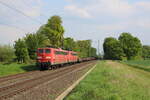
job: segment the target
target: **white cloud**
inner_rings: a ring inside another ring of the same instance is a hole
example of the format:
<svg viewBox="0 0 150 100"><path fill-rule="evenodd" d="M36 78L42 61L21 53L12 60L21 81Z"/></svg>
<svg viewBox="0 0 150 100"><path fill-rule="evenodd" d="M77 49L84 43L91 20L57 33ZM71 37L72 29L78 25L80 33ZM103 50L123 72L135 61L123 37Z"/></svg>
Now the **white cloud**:
<svg viewBox="0 0 150 100"><path fill-rule="evenodd" d="M75 15L85 18L91 18L92 17L89 13L85 8L80 8L75 5L68 5L70 6L66 6L64 9L68 11L73 15Z"/></svg>
<svg viewBox="0 0 150 100"><path fill-rule="evenodd" d="M150 1L144 1L140 2L137 2L135 5L136 8L139 9L147 11L150 11Z"/></svg>
<svg viewBox="0 0 150 100"><path fill-rule="evenodd" d="M124 0L94 0L92 4L91 2L88 4L82 5L82 8L79 8L78 5L72 4L71 4L67 6L65 6L65 10L66 9L71 13L72 13L77 16L84 17L88 17L92 15L98 16L106 14L104 15L106 15L118 17L124 17L133 14L134 10L134 7L126 1ZM88 0L91 1L93 0Z"/></svg>
<svg viewBox="0 0 150 100"><path fill-rule="evenodd" d="M40 27L40 23L35 22L35 21L28 18L14 10L7 7L1 4L0 5L0 18L4 20L1 20L0 23L0 42L5 43L5 45L8 41L10 43L12 42L18 38L24 37L26 33L30 32L34 32ZM36 0L36 3L35 0L4 0L1 2L3 2L11 7L12 7L21 11L28 16L29 16L38 21L41 21L37 19L39 18L39 17L42 12L41 10L42 8L42 0Z"/></svg>
<svg viewBox="0 0 150 100"><path fill-rule="evenodd" d="M75 0L64 0L68 2L73 2Z"/></svg>
<svg viewBox="0 0 150 100"><path fill-rule="evenodd" d="M11 25L0 25L0 44L13 44L15 40L18 40L16 39L21 38L25 36L25 34L33 32L36 32L37 28L38 30L40 26L34 25L29 25L24 28L19 27Z"/></svg>
<svg viewBox="0 0 150 100"><path fill-rule="evenodd" d="M36 3L35 0L27 0L29 1L25 0L21 0L24 1L24 2L20 4L24 5L24 3L26 3L26 5L21 9L24 9L24 13L28 15L29 16L33 17L37 17L41 15L42 11L43 4L42 0L36 0ZM26 7L25 8L25 6L26 6Z"/></svg>
<svg viewBox="0 0 150 100"><path fill-rule="evenodd" d="M144 30L148 29L149 31L150 23L150 19L148 18L144 18L146 19L140 19L133 22L135 22L134 25L142 29L146 29Z"/></svg>
<svg viewBox="0 0 150 100"><path fill-rule="evenodd" d="M115 24L111 24L103 25L98 26L100 30L106 31L110 31L121 30L125 30L123 29L127 28L126 24L116 23Z"/></svg>
<svg viewBox="0 0 150 100"><path fill-rule="evenodd" d="M141 29L148 30L150 25L150 20L148 18L144 19L138 19L134 18L136 19L131 19L127 21L117 22L119 23L115 22L117 23L102 24L104 25L97 25L99 30L107 31L111 32L116 31L125 31L137 29Z"/></svg>
<svg viewBox="0 0 150 100"><path fill-rule="evenodd" d="M91 17L106 16L122 18L129 18L130 16L134 16L134 15L143 11L150 11L150 1L137 1L133 3L129 3L129 1L125 0L87 0L91 3L83 4L81 9L78 4L80 3L77 3L76 5L75 1L70 3L70 5L65 6L65 10L69 11L72 14L77 15L75 16L86 17L84 18L91 16L89 17L93 16Z"/></svg>
<svg viewBox="0 0 150 100"><path fill-rule="evenodd" d="M10 0L4 0L6 1L2 1L2 2L11 7L20 11L21 11L28 16L35 17L41 16L40 15L41 13L42 3L41 1L43 0L36 0L36 3L35 0L12 0L14 1ZM0 14L3 16L10 14L8 12L12 11L17 12L12 9L5 7L7 6L1 5L0 4L1 8L0 12L4 12Z"/></svg>
<svg viewBox="0 0 150 100"><path fill-rule="evenodd" d="M13 28L15 27L10 27L2 25L0 25L0 41L1 43L0 44L11 44L17 39L20 37L24 36L23 31L24 30Z"/></svg>
<svg viewBox="0 0 150 100"><path fill-rule="evenodd" d="M25 14L29 16L36 17L41 15L40 8L38 7L32 7L32 10L26 9L24 11Z"/></svg>
<svg viewBox="0 0 150 100"><path fill-rule="evenodd" d="M88 8L90 12L94 12L96 16L97 15L103 15L103 14L111 16L119 17L123 17L128 16L132 14L134 10L132 6L133 5L130 5L127 1L121 0L95 0L97 1L93 4L90 4L88 7Z"/></svg>
<svg viewBox="0 0 150 100"><path fill-rule="evenodd" d="M137 2L136 5L139 6L144 7L148 9L150 9L150 2L148 1L143 1L141 2Z"/></svg>

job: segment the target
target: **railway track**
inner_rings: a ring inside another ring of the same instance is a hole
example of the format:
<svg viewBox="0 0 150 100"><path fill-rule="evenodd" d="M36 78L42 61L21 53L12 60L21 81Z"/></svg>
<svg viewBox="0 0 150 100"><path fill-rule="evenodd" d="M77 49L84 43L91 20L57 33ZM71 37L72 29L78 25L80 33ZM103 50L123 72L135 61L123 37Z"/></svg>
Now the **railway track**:
<svg viewBox="0 0 150 100"><path fill-rule="evenodd" d="M27 72L18 74L12 75L1 77L0 78L0 83L6 81L10 80L11 78L11 80L14 79L27 75L32 75L32 74L40 71L33 71L31 72Z"/></svg>
<svg viewBox="0 0 150 100"><path fill-rule="evenodd" d="M12 97L16 95L31 89L38 86L38 85L43 84L48 81L51 81L52 82L59 78L60 78L65 75L72 73L76 71L82 70L88 66L94 63L92 62L85 62L83 63L74 65L67 67L65 67L55 70L42 72L42 74L33 78L28 79L26 80L22 80L17 82L13 84L10 84L0 87L0 100L5 99L11 98ZM13 80L17 78L19 78L20 80L21 77L28 76L28 75L24 74L19 75L19 74L16 76L12 76ZM0 80L1 82L10 80L12 78L8 77L3 79L1 78ZM30 75L34 75L41 72L35 71L36 72L31 73L33 72L29 73L29 75L30 77ZM46 74L43 74L44 73Z"/></svg>
<svg viewBox="0 0 150 100"><path fill-rule="evenodd" d="M0 88L1 88L15 84L18 84L20 82L27 81L35 78L38 77L51 73L55 72L55 70L49 70L47 71L33 71L32 73L28 73L27 71L26 75L24 72L24 75L16 76L18 77L13 77L12 80L9 76L9 79L5 80L4 78L4 80L0 82Z"/></svg>
<svg viewBox="0 0 150 100"><path fill-rule="evenodd" d="M4 77L0 77L0 88L5 87L10 85L15 84L19 82L32 79L36 77L41 77L39 76L46 75L48 73L52 73L56 71L54 68L53 70L43 71L35 71L23 73L18 74L14 75L6 76ZM74 66L73 64L72 66Z"/></svg>

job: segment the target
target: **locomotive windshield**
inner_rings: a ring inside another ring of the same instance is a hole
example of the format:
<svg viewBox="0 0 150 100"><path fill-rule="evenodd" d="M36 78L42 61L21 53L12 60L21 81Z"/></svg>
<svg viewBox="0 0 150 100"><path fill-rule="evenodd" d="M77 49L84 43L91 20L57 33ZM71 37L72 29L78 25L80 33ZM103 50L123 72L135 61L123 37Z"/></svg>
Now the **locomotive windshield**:
<svg viewBox="0 0 150 100"><path fill-rule="evenodd" d="M50 49L45 49L45 53L50 53Z"/></svg>
<svg viewBox="0 0 150 100"><path fill-rule="evenodd" d="M38 53L46 53L47 54L51 52L50 49L40 49L39 48Z"/></svg>
<svg viewBox="0 0 150 100"><path fill-rule="evenodd" d="M39 53L43 53L45 51L43 49L39 49L38 52Z"/></svg>

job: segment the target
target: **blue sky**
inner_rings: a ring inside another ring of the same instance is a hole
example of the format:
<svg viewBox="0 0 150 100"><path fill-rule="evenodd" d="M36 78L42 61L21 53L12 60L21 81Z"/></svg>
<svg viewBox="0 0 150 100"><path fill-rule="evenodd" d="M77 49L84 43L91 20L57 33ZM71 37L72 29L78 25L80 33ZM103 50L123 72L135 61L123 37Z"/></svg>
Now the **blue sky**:
<svg viewBox="0 0 150 100"><path fill-rule="evenodd" d="M65 26L65 37L69 36L74 38L77 40L89 39L93 40L93 46L97 48L97 41L100 40L100 47L102 52L102 45L105 38L108 37L112 36L117 38L122 32L129 32L136 36L140 39L143 44L150 45L150 9L150 1L148 0L0 0L0 2L2 2L12 7L22 11L24 13L29 16L35 20L32 20L13 10L1 4L0 5L0 44L13 44L14 41L19 38L23 37L27 33L36 32L39 27L47 22L47 19L54 15L58 15L62 17L63 23L64 28Z"/></svg>

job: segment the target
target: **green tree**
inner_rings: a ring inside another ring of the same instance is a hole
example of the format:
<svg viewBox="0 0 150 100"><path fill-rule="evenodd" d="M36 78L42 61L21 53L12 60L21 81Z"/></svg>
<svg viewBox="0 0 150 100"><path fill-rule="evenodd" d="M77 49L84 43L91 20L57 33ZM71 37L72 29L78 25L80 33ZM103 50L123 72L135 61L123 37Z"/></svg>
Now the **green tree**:
<svg viewBox="0 0 150 100"><path fill-rule="evenodd" d="M141 55L142 49L142 45L140 41L137 37L133 37L130 33L122 33L119 38L119 40L123 49L124 53L128 60L135 59L135 57L137 57Z"/></svg>
<svg viewBox="0 0 150 100"><path fill-rule="evenodd" d="M73 38L68 37L64 39L63 44L63 48L69 50L75 50L76 46L76 44Z"/></svg>
<svg viewBox="0 0 150 100"><path fill-rule="evenodd" d="M36 58L36 54L35 53L38 47L38 42L36 34L27 34L25 38L26 45L28 50L29 56L31 59L35 59Z"/></svg>
<svg viewBox="0 0 150 100"><path fill-rule="evenodd" d="M52 16L48 21L48 23L46 25L42 26L38 32L46 35L50 41L50 43L49 44L56 47L62 47L63 40L64 30L63 25L62 27L62 22L61 17L57 16Z"/></svg>
<svg viewBox="0 0 150 100"><path fill-rule="evenodd" d="M145 59L150 59L150 46L146 45L144 45L142 49L142 57Z"/></svg>
<svg viewBox="0 0 150 100"><path fill-rule="evenodd" d="M21 63L27 63L29 59L29 56L26 44L24 40L18 39L19 40L15 41L15 45L14 46L15 50L15 54L17 58L17 61Z"/></svg>
<svg viewBox="0 0 150 100"><path fill-rule="evenodd" d="M121 60L124 55L123 50L121 47L121 46L118 40L112 37L108 37L110 38L106 38L103 45L104 53L104 58L107 59L117 60Z"/></svg>
<svg viewBox="0 0 150 100"><path fill-rule="evenodd" d="M37 48L44 47L48 45L49 43L49 41L47 37L43 34L39 34L41 33L37 34L27 34L25 38L25 40L29 54L30 58L32 59L36 59L36 52Z"/></svg>
<svg viewBox="0 0 150 100"><path fill-rule="evenodd" d="M82 57L90 57L90 55L91 51L90 53L91 46L91 42L93 41L89 40L80 40L78 41L77 41L76 45L77 45L76 49L78 53L79 51L79 56Z"/></svg>
<svg viewBox="0 0 150 100"><path fill-rule="evenodd" d="M90 57L97 57L96 51L97 52L96 48L91 47L90 50Z"/></svg>
<svg viewBox="0 0 150 100"><path fill-rule="evenodd" d="M0 45L0 62L8 62L12 61L15 55L14 52L14 50L11 46L7 45Z"/></svg>

